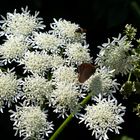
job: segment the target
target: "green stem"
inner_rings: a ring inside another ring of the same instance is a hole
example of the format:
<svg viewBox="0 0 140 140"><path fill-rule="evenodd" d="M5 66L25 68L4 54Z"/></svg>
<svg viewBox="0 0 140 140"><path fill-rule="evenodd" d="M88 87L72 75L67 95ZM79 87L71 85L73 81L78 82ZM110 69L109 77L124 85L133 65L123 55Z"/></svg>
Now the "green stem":
<svg viewBox="0 0 140 140"><path fill-rule="evenodd" d="M87 95L86 98L84 98L82 102L81 101L80 105L83 106L91 99L91 95Z"/></svg>
<svg viewBox="0 0 140 140"><path fill-rule="evenodd" d="M55 140L58 136L63 130L72 119L73 118L73 114L70 114L67 118L60 126L51 137L49 140Z"/></svg>
<svg viewBox="0 0 140 140"><path fill-rule="evenodd" d="M51 137L49 140L55 140L58 136L68 124L73 118L74 116L72 112L67 118L60 126ZM84 99L83 100L80 104L82 106L83 106L90 100L91 96L89 95Z"/></svg>
<svg viewBox="0 0 140 140"><path fill-rule="evenodd" d="M128 81L130 81L131 76L131 72L130 71L128 78L127 82Z"/></svg>

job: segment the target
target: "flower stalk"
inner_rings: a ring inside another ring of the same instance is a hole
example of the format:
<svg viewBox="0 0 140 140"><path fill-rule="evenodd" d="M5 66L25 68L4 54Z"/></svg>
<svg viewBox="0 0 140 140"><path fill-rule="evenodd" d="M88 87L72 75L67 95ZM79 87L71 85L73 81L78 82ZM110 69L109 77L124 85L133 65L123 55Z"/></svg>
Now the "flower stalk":
<svg viewBox="0 0 140 140"><path fill-rule="evenodd" d="M70 122L73 118L75 116L73 115L75 114L71 113L60 126L50 138L49 140L55 140L60 134L64 129ZM89 95L87 95L86 98L83 99L80 104L83 108L84 104L85 106L86 104L91 98L91 96Z"/></svg>

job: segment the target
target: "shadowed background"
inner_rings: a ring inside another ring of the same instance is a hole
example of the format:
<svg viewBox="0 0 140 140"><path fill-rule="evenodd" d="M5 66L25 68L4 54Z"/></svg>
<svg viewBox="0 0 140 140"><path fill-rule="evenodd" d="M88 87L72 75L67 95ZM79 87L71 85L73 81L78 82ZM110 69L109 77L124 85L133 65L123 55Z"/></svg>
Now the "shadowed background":
<svg viewBox="0 0 140 140"><path fill-rule="evenodd" d="M118 36L119 32L123 32L124 26L127 24L131 24L138 29L138 33L140 30L140 1L136 0L78 0L23 0L4 0L0 5L0 15L6 16L6 12L13 12L15 8L19 13L22 6L24 9L27 5L32 14L34 14L34 11L40 11L39 16L43 18L46 25L46 30L49 30L49 23L53 22L53 18L57 19L62 18L78 24L83 28L87 30L87 41L90 46L91 54L95 59L98 52L97 46L103 44L101 43L107 42L107 38L116 37ZM134 138L134 140L139 140L140 135L138 132L140 129L140 118L136 117L134 113L130 113L128 109L128 112L125 117L125 123L122 125L124 129L120 131L122 133L119 135L115 135L109 132L109 136L111 140L122 140L120 136L125 135ZM58 140L64 140L68 139L77 140L77 139L84 140L92 140L95 138L91 136L91 131L88 131L83 124L79 125L77 120L75 118L66 128L62 134L58 138ZM8 140L9 138L15 140L20 140L20 138L14 136L14 132L12 129L12 124L9 119L7 109L5 109L5 113L0 115L0 138L4 137L4 140ZM54 119L55 129L61 124L63 120L61 118L60 121ZM49 117L51 121L58 116L51 113L50 117ZM129 100L125 104L129 105ZM138 35L139 37L139 32ZM134 99L129 99L132 100ZM131 104L130 107L131 109Z"/></svg>

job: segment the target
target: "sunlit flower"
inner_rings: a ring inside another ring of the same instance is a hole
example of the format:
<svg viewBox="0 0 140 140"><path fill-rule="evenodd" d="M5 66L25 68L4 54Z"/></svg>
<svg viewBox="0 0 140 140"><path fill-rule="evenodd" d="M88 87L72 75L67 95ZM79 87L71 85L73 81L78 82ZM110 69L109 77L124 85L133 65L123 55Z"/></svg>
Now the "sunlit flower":
<svg viewBox="0 0 140 140"><path fill-rule="evenodd" d="M23 56L29 47L29 45L27 44L22 36L9 36L7 40L0 46L0 54L2 55L2 59L5 59L2 61L6 64L7 62L11 63L9 62L14 61L18 60L23 57Z"/></svg>
<svg viewBox="0 0 140 140"><path fill-rule="evenodd" d="M13 127L14 125L14 130L16 130L15 136L16 134L17 136L18 132L20 137L23 137L24 140L27 139L25 140L29 139L44 140L45 136L49 136L47 135L52 132L53 128L53 126L52 122L48 122L47 117L47 116L46 112L42 111L39 106L25 106L25 105L21 107L17 106L16 107L16 111L9 110L11 111L8 111L12 113L10 117L11 120L14 121Z"/></svg>
<svg viewBox="0 0 140 140"><path fill-rule="evenodd" d="M55 112L61 114L58 117L62 116L63 118L69 114L69 113L73 113L74 112L78 110L76 110L79 105L78 106L79 97L81 97L81 96L77 89L74 85L74 84L71 83L59 82L56 88L53 92L52 96L52 100L51 103L53 108L55 108L54 111Z"/></svg>
<svg viewBox="0 0 140 140"><path fill-rule="evenodd" d="M1 35L7 35L11 34L16 35L27 35L33 32L34 31L41 29L44 29L45 25L41 24L43 23L42 18L38 18L37 15L38 17L39 12L35 12L35 15L34 16L30 15L30 11L29 11L27 6L24 10L22 7L22 13L17 13L16 8L14 12L15 13L7 13L7 17L5 19L3 16L3 20L0 21L1 25L1 29L3 30L1 33Z"/></svg>
<svg viewBox="0 0 140 140"><path fill-rule="evenodd" d="M116 82L116 79L113 80L112 78L113 76L113 72L115 71L110 71L110 70L104 67L102 68L97 68L95 73L84 83L88 88L89 91L90 89L90 93L88 94L94 95L96 94L97 96L100 92L102 94L112 92L110 93L117 91L115 90L119 88L118 87L119 83Z"/></svg>
<svg viewBox="0 0 140 140"><path fill-rule="evenodd" d="M67 43L78 42L83 42L85 39L85 33L80 33L82 34L76 33L76 30L80 28L80 26L78 24L72 23L69 21L67 21L63 19L59 19L58 21L55 19L54 18L54 23L51 24L51 28L54 30L49 31L60 38L65 39L66 44Z"/></svg>
<svg viewBox="0 0 140 140"><path fill-rule="evenodd" d="M45 99L49 99L51 95L52 91L52 86L51 82L46 80L44 77L40 76L39 77L36 73L35 75L26 77L25 80L24 82L23 80L23 88L24 96L28 102L30 101L35 103L42 104Z"/></svg>
<svg viewBox="0 0 140 140"><path fill-rule="evenodd" d="M25 72L28 71L33 72L31 73L36 73L40 75L44 75L45 71L46 73L47 68L51 67L50 66L50 59L49 55L47 55L45 51L40 52L36 51L33 52L27 51L25 54L24 58L20 61L20 63L25 65Z"/></svg>
<svg viewBox="0 0 140 140"><path fill-rule="evenodd" d="M119 134L119 129L121 129L121 127L119 125L124 122L122 116L124 116L125 111L125 107L121 105L122 104L117 105L117 100L113 97L109 96L106 100L106 98L102 98L100 94L99 97L95 97L96 104L90 105L88 105L85 109L86 113L83 115L82 113L81 116L78 118L81 120L80 123L82 122L86 123L85 124L87 128L88 126L89 130L92 130L92 135L95 135L95 138L101 140L106 140L108 139L107 132L109 131L113 132L113 131L118 134Z"/></svg>
<svg viewBox="0 0 140 140"><path fill-rule="evenodd" d="M98 55L98 56L95 61L99 66L104 66L108 67L112 70L115 69L114 74L116 74L116 75L120 73L123 75L124 74L126 74L134 68L133 63L135 59L135 56L131 55L129 55L128 51L130 50L132 46L131 41L128 41L126 36L125 36L121 38L121 34L120 33L118 38L113 38L113 39L112 43L109 38L108 41L108 43L105 43L101 46L98 47L101 49Z"/></svg>
<svg viewBox="0 0 140 140"><path fill-rule="evenodd" d="M65 55L68 56L67 60L69 63L80 64L84 62L91 62L92 57L91 59L89 51L88 46L89 45L83 45L80 43L76 43L72 44L69 44L67 45Z"/></svg>
<svg viewBox="0 0 140 140"><path fill-rule="evenodd" d="M12 71L4 72L0 71L0 105L4 105L5 100L8 106L10 106L12 102L16 102L19 98L21 95L21 93L20 80L17 80L15 73L11 72ZM1 106L0 106L1 109L3 107Z"/></svg>
<svg viewBox="0 0 140 140"><path fill-rule="evenodd" d="M60 46L64 43L63 42L59 37L58 39L55 35L47 33L43 33L39 32L41 33L34 33L33 42L34 43L36 48L44 49L45 50L49 52L49 51L55 53L53 52L57 52L59 51L58 47L62 47Z"/></svg>

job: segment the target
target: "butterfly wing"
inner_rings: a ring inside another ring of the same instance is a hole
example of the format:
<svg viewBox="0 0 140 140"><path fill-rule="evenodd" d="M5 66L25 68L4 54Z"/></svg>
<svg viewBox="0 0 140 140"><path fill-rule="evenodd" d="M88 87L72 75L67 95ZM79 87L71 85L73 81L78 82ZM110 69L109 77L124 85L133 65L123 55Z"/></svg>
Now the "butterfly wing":
<svg viewBox="0 0 140 140"><path fill-rule="evenodd" d="M90 76L94 73L96 68L95 67L95 66L89 63L82 63L78 68L78 70L79 74L78 79L80 83L83 83L90 78Z"/></svg>

